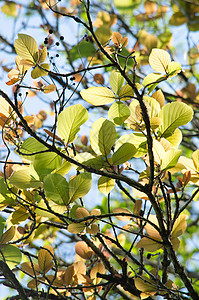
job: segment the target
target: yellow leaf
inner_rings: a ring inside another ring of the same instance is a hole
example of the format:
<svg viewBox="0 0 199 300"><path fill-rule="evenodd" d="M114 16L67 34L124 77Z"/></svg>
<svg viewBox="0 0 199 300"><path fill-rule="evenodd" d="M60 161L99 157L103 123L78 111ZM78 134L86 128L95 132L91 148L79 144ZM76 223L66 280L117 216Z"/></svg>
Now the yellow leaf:
<svg viewBox="0 0 199 300"><path fill-rule="evenodd" d="M75 246L75 250L78 255L84 259L86 259L90 260L92 258L93 254L93 250L83 241L78 241Z"/></svg>
<svg viewBox="0 0 199 300"><path fill-rule="evenodd" d="M182 214L180 214L180 215L175 222L173 227L172 230L171 234L172 238L175 238L183 234L185 231L187 227L186 219L186 215Z"/></svg>
<svg viewBox="0 0 199 300"><path fill-rule="evenodd" d="M33 265L33 269L32 266L31 262L25 262L21 264L21 266L22 270L23 270L31 275L38 275L40 274L40 270L38 266L38 264L37 266L34 262Z"/></svg>
<svg viewBox="0 0 199 300"><path fill-rule="evenodd" d="M46 273L53 267L54 263L52 262L54 254L54 252L52 246L48 245L43 247L46 249L40 249L38 255L38 264L41 271L41 272Z"/></svg>
<svg viewBox="0 0 199 300"><path fill-rule="evenodd" d="M111 178L106 178L108 177L101 176L98 181L98 187L99 191L106 195L115 187L115 180Z"/></svg>
<svg viewBox="0 0 199 300"><path fill-rule="evenodd" d="M101 282L100 281L103 279L101 278L97 278L97 273L104 274L105 274L105 270L106 271L104 266L103 264L99 262L100 263L98 263L91 269L90 273L90 277L93 281L93 284L97 284Z"/></svg>
<svg viewBox="0 0 199 300"><path fill-rule="evenodd" d="M152 68L156 71L162 73L166 73L166 70L168 65L171 61L171 59L169 53L164 50L155 48L151 51L151 53L149 57L149 63Z"/></svg>
<svg viewBox="0 0 199 300"><path fill-rule="evenodd" d="M197 149L197 150L193 152L192 157L193 162L195 167L198 173L199 171L199 149Z"/></svg>
<svg viewBox="0 0 199 300"><path fill-rule="evenodd" d="M31 75L32 78L35 79L39 77L46 76L48 75L48 71L45 70L50 70L50 68L49 64L42 64L39 66L37 66L32 70Z"/></svg>
<svg viewBox="0 0 199 300"><path fill-rule="evenodd" d="M70 233L77 234L78 234L84 231L85 227L85 224L79 223L73 223L69 224L67 229Z"/></svg>
<svg viewBox="0 0 199 300"><path fill-rule="evenodd" d="M16 228L13 226L12 226L5 232L4 233L1 238L0 242L1 246L3 244L5 244L12 240L15 234Z"/></svg>
<svg viewBox="0 0 199 300"><path fill-rule="evenodd" d="M114 101L115 97L114 93L109 89L105 87L90 87L90 88L82 90L80 93L83 99L89 103L95 106L98 106L111 103Z"/></svg>
<svg viewBox="0 0 199 300"><path fill-rule="evenodd" d="M50 84L50 85L44 87L43 90L44 93L50 93L56 90L56 86L54 84Z"/></svg>
<svg viewBox="0 0 199 300"><path fill-rule="evenodd" d="M131 99L134 95L134 93L132 87L129 85L127 84L123 86L122 87L119 93L120 102L121 101L126 101Z"/></svg>
<svg viewBox="0 0 199 300"><path fill-rule="evenodd" d="M147 251L149 252L153 252L161 248L162 248L162 244L146 237L143 237L137 244L136 246L139 248L143 248Z"/></svg>
<svg viewBox="0 0 199 300"><path fill-rule="evenodd" d="M152 97L158 101L160 105L160 107L164 106L165 102L165 98L164 95L160 89L158 90L152 94Z"/></svg>
<svg viewBox="0 0 199 300"><path fill-rule="evenodd" d="M39 49L39 58L38 63L43 63L45 60L47 56L47 48L45 47L41 48L43 49Z"/></svg>
<svg viewBox="0 0 199 300"><path fill-rule="evenodd" d="M126 210L128 209L120 208L114 208L113 211L113 213L122 213L131 214L130 211ZM130 216L121 216L117 215L119 216L114 216L118 219L124 221L129 221L133 218Z"/></svg>

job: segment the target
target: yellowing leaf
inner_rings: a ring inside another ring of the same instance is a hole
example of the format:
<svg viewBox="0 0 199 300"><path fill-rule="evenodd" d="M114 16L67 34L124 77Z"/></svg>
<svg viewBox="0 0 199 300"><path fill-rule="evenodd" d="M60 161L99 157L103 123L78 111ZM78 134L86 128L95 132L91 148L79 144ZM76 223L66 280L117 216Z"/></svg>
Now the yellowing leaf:
<svg viewBox="0 0 199 300"><path fill-rule="evenodd" d="M108 114L109 119L115 123L117 125L122 125L126 119L130 116L130 109L124 103L118 102L114 102L109 109Z"/></svg>
<svg viewBox="0 0 199 300"><path fill-rule="evenodd" d="M173 133L171 136L167 137L167 139L171 145L172 148L177 148L181 142L182 140L182 135L181 131L177 128Z"/></svg>
<svg viewBox="0 0 199 300"><path fill-rule="evenodd" d="M78 207L75 212L77 220L78 219L80 219L90 215L88 211L83 207Z"/></svg>
<svg viewBox="0 0 199 300"><path fill-rule="evenodd" d="M99 191L106 195L111 192L111 191L115 186L115 181L114 179L102 176L101 176L98 181L98 187Z"/></svg>
<svg viewBox="0 0 199 300"><path fill-rule="evenodd" d="M73 142L77 133L79 132L80 128L80 126L86 122L88 120L89 116L87 110L80 104L75 104L77 105L73 105L66 108L59 114L58 118L57 127L58 135L64 140L66 144Z"/></svg>
<svg viewBox="0 0 199 300"><path fill-rule="evenodd" d="M38 264L41 272L46 273L53 267L54 263L52 262L54 254L54 252L52 246L48 245L43 247L46 249L40 249L38 255Z"/></svg>
<svg viewBox="0 0 199 300"><path fill-rule="evenodd" d="M120 101L126 101L131 99L134 95L134 93L132 87L129 85L127 84L123 86L122 87L120 90L118 95L120 99Z"/></svg>
<svg viewBox="0 0 199 300"><path fill-rule="evenodd" d="M31 75L32 78L35 79L39 77L46 76L48 75L48 70L49 72L50 68L49 64L45 63L43 64L42 64L39 66L37 66L32 70Z"/></svg>
<svg viewBox="0 0 199 300"><path fill-rule="evenodd" d="M173 61L169 63L167 67L167 72L169 75L171 77L177 75L180 71L181 73L181 65L178 63L174 61Z"/></svg>
<svg viewBox="0 0 199 300"><path fill-rule="evenodd" d="M93 123L90 133L90 140L91 146L94 152L99 155L108 156L110 153L111 149L115 142L116 138L116 132L115 127L113 123L103 118L99 119Z"/></svg>
<svg viewBox="0 0 199 300"><path fill-rule="evenodd" d="M56 90L56 86L54 84L50 84L50 85L44 87L43 90L44 93L50 93Z"/></svg>
<svg viewBox="0 0 199 300"><path fill-rule="evenodd" d="M78 234L84 231L85 227L85 224L79 223L73 223L69 224L67 229L70 233L77 234Z"/></svg>
<svg viewBox="0 0 199 300"><path fill-rule="evenodd" d="M164 95L160 89L158 90L152 94L152 97L158 101L160 105L161 109L163 107L165 103L165 99Z"/></svg>
<svg viewBox="0 0 199 300"><path fill-rule="evenodd" d="M181 213L175 222L173 226L171 234L172 238L175 238L183 234L185 231L187 227L186 219L186 215L182 214Z"/></svg>
<svg viewBox="0 0 199 300"><path fill-rule="evenodd" d="M14 44L16 52L20 57L26 60L28 60L35 64L37 62L38 58L38 46L35 40L31 36L24 34L18 34L18 39L16 39Z"/></svg>
<svg viewBox="0 0 199 300"><path fill-rule="evenodd" d="M115 97L114 93L109 89L105 87L90 87L90 88L82 90L80 93L83 99L87 101L89 103L95 106L98 106L111 103L114 101Z"/></svg>
<svg viewBox="0 0 199 300"><path fill-rule="evenodd" d="M166 51L161 49L157 49L155 48L154 50L153 48L149 57L149 63L152 68L156 71L162 73L166 73L166 70L168 65L171 61L171 59L169 53Z"/></svg>
<svg viewBox="0 0 199 300"><path fill-rule="evenodd" d="M23 270L29 274L35 276L35 274L38 275L40 274L40 270L38 266L38 264L37 266L34 262L33 264L33 268L31 262L25 262L21 264L21 266L22 270Z"/></svg>
<svg viewBox="0 0 199 300"><path fill-rule="evenodd" d="M39 58L38 63L40 63L40 64L44 62L47 56L47 47L43 47L42 49L39 49Z"/></svg>
<svg viewBox="0 0 199 300"><path fill-rule="evenodd" d="M137 244L136 246L139 248L143 248L147 251L149 252L153 252L161 248L162 248L162 244L159 242L146 237L143 237Z"/></svg>
<svg viewBox="0 0 199 300"><path fill-rule="evenodd" d="M155 73L151 73L147 75L144 79L142 84L144 85L142 86L146 86L148 87L148 91L151 92L158 84L158 83L162 81L165 77L160 74Z"/></svg>
<svg viewBox="0 0 199 300"><path fill-rule="evenodd" d="M3 245L1 244L5 244L12 240L15 234L16 228L13 226L11 226L2 236L0 240L0 244Z"/></svg>
<svg viewBox="0 0 199 300"><path fill-rule="evenodd" d="M98 263L91 269L90 273L90 277L93 281L93 284L99 284L102 279L103 278L99 278L97 277L97 273L104 274L105 274L105 270L106 272L104 265L100 262Z"/></svg>
<svg viewBox="0 0 199 300"><path fill-rule="evenodd" d="M127 214L131 214L131 212L126 209L122 208L114 208L113 211L113 213L118 214L116 213L121 214L119 213L123 214L121 213ZM118 219L124 221L129 221L133 218L130 216L123 216L117 215L119 216L114 216Z"/></svg>
<svg viewBox="0 0 199 300"><path fill-rule="evenodd" d="M81 258L90 260L92 257L94 253L92 249L83 241L78 241L75 246L75 250L76 252Z"/></svg>

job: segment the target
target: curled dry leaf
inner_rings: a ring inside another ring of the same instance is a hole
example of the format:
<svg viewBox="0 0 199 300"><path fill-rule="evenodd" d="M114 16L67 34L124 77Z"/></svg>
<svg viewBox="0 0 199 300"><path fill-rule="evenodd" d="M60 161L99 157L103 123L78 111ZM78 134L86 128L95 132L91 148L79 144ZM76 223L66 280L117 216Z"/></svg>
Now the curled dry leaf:
<svg viewBox="0 0 199 300"><path fill-rule="evenodd" d="M84 259L91 259L94 253L92 249L83 241L78 241L75 246L75 250L78 255Z"/></svg>
<svg viewBox="0 0 199 300"><path fill-rule="evenodd" d="M38 264L41 272L46 273L53 267L54 263L52 262L54 254L54 250L53 250L52 246L48 245L44 247L46 249L41 249L39 250L38 259Z"/></svg>

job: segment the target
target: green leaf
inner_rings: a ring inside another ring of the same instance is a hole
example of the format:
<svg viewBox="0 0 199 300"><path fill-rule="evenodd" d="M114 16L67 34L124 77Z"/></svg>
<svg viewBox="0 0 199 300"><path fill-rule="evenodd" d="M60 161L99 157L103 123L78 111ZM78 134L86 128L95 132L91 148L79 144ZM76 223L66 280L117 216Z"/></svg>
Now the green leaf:
<svg viewBox="0 0 199 300"><path fill-rule="evenodd" d="M161 168L162 170L166 170L176 166L177 163L179 158L182 153L183 152L179 149L171 149L166 152L165 152L163 156L162 155Z"/></svg>
<svg viewBox="0 0 199 300"><path fill-rule="evenodd" d="M72 61L74 61L81 58L86 57L92 57L96 52L96 50L93 44L84 40L82 41L76 45L72 47L72 48L69 52L69 56Z"/></svg>
<svg viewBox="0 0 199 300"><path fill-rule="evenodd" d="M79 131L80 130L80 126L85 123L88 119L89 115L86 109L80 104L75 104L77 105L70 106L66 108L59 114L58 119L57 125L58 135L66 142L64 143L68 144L74 141L76 135Z"/></svg>
<svg viewBox="0 0 199 300"><path fill-rule="evenodd" d="M0 178L0 205L4 205L5 204L6 206L9 205L11 206L15 204L15 201L16 197L13 193L12 194L9 190L5 182L4 178ZM10 185L9 183L9 187L11 187Z"/></svg>
<svg viewBox="0 0 199 300"><path fill-rule="evenodd" d="M29 160L32 161L35 159L35 155L31 155L32 153L36 153L38 152L47 150L47 148L42 144L34 138L32 136L24 141L20 147L20 156L21 154L24 158Z"/></svg>
<svg viewBox="0 0 199 300"><path fill-rule="evenodd" d="M96 122L93 123L90 133L90 140L91 146L93 150L96 154L105 156L107 157L110 153L111 149L115 142L116 138L116 132L114 124L110 121L107 120L103 118L99 118Z"/></svg>
<svg viewBox="0 0 199 300"><path fill-rule="evenodd" d="M116 142L115 147L115 151L125 143L130 143L136 147L137 148L137 152L134 155L134 157L140 157L146 154L147 153L146 146L146 138L143 134L137 133L134 133L130 134L126 134L120 137Z"/></svg>
<svg viewBox="0 0 199 300"><path fill-rule="evenodd" d="M182 140L182 135L181 131L177 128L173 133L171 136L167 137L167 139L171 145L172 148L177 148L181 142Z"/></svg>
<svg viewBox="0 0 199 300"><path fill-rule="evenodd" d="M144 85L142 86L147 86L149 93L152 92L153 89L157 86L159 82L165 78L166 81L166 78L160 74L155 73L151 73L147 75L144 79L142 84Z"/></svg>
<svg viewBox="0 0 199 300"><path fill-rule="evenodd" d="M44 176L50 173L56 169L59 169L61 166L62 158L57 154L53 152L45 152L47 153L42 153L35 155L35 158L33 162L33 166L40 178L42 180Z"/></svg>
<svg viewBox="0 0 199 300"><path fill-rule="evenodd" d="M161 117L163 121L163 123L160 127L161 137L165 137L166 138L173 134L174 130L180 126L187 124L188 122L192 120L193 116L193 111L191 107L182 102L172 102L174 103L169 103L164 106L160 112L159 117Z"/></svg>
<svg viewBox="0 0 199 300"><path fill-rule="evenodd" d="M112 121L117 125L122 125L126 119L130 116L130 110L127 105L123 104L125 103L118 102L114 102L109 109L108 114L109 119Z"/></svg>
<svg viewBox="0 0 199 300"><path fill-rule="evenodd" d="M144 103L145 102L147 102L149 104L150 108L150 112L148 112L150 117L150 118L155 117L157 117L159 112L160 112L160 105L158 101L152 97L147 96L143 96Z"/></svg>
<svg viewBox="0 0 199 300"><path fill-rule="evenodd" d="M41 186L41 182L39 180L38 174L35 172L33 168L26 166L18 166L15 171L11 176L10 179L10 183L20 189L37 188Z"/></svg>
<svg viewBox="0 0 199 300"><path fill-rule="evenodd" d="M45 203L43 199L37 204L37 208L35 209L35 213L39 215L40 216L45 217L50 219L55 218L55 214L49 212L49 210ZM52 210L52 211L56 213L63 214L66 210L66 206L56 204L55 202L51 201L48 200L48 204ZM44 209L46 210L43 210Z"/></svg>
<svg viewBox="0 0 199 300"><path fill-rule="evenodd" d="M59 174L48 174L44 179L44 184L43 186L46 196L49 200L51 200L57 204L62 205L67 205L69 201L69 185L65 178Z"/></svg>
<svg viewBox="0 0 199 300"><path fill-rule="evenodd" d="M61 167L57 169L52 173L56 173L61 175L64 176L70 171L71 167L71 163L70 163L65 160L64 160L61 166L59 166Z"/></svg>
<svg viewBox="0 0 199 300"><path fill-rule="evenodd" d="M106 178L108 177L101 176L98 181L98 187L99 191L103 193L105 195L109 194L111 191L115 186L115 180L111 178Z"/></svg>
<svg viewBox="0 0 199 300"><path fill-rule="evenodd" d="M135 146L133 144L129 143L124 143L115 151L112 157L113 166L114 165L118 165L122 164L127 161L133 157L137 150Z"/></svg>
<svg viewBox="0 0 199 300"><path fill-rule="evenodd" d="M0 239L3 233L4 228L6 223L6 220L2 217L0 215Z"/></svg>
<svg viewBox="0 0 199 300"><path fill-rule="evenodd" d="M69 185L69 201L70 203L81 197L85 196L89 191L90 190L92 185L92 181L91 174L89 173L81 173L70 180Z"/></svg>
<svg viewBox="0 0 199 300"><path fill-rule="evenodd" d="M38 59L38 46L36 42L33 37L30 36L25 34L18 34L18 39L16 39L14 44L16 52L20 57L31 62L31 63L36 64L36 63Z"/></svg>
<svg viewBox="0 0 199 300"><path fill-rule="evenodd" d="M43 76L47 76L48 74L48 72L50 69L50 68L49 64L46 63L39 65L43 68L38 67L40 66L37 66L33 69L31 73L31 77L34 79L36 79ZM42 68L47 69L45 70L43 70ZM47 70L48 70L47 72L46 70Z"/></svg>
<svg viewBox="0 0 199 300"><path fill-rule="evenodd" d="M111 103L114 101L115 97L114 93L109 88L103 87L90 87L90 88L82 90L80 93L83 99L89 103L95 106L98 106Z"/></svg>
<svg viewBox="0 0 199 300"><path fill-rule="evenodd" d="M19 264L20 264L22 257L20 250L16 247L12 245L2 245L1 248L0 256L0 260L5 260L9 267L9 268L13 269L15 267Z"/></svg>
<svg viewBox="0 0 199 300"><path fill-rule="evenodd" d="M120 73L120 72L113 70L109 78L109 81L112 89L115 94L118 94L124 82L124 78Z"/></svg>

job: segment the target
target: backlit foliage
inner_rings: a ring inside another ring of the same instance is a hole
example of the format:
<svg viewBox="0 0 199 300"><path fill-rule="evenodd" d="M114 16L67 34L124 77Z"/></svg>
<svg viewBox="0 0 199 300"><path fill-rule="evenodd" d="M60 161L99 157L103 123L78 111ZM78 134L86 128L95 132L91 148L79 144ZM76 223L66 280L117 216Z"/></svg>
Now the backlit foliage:
<svg viewBox="0 0 199 300"><path fill-rule="evenodd" d="M199 51L198 41L195 33L199 30L199 1L153 1L149 0L97 1L82 0L60 1L41 0L22 3L15 1L0 1L2 16L10 22L16 22L15 41L0 35L0 50L6 58L0 62L3 87L0 91L1 168L0 179L0 270L2 278L1 284L14 290L16 299L113 299L192 299L199 300L199 269L194 260L198 260L198 235L199 161L198 136L199 121L198 114L199 93L197 88L199 79L198 59ZM182 39L178 45L175 29L181 26Z"/></svg>

